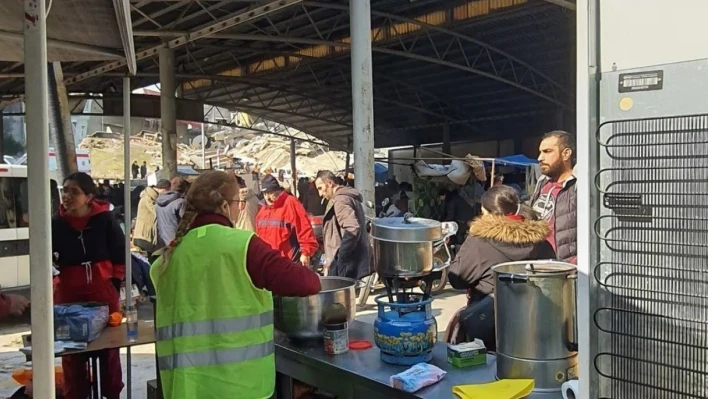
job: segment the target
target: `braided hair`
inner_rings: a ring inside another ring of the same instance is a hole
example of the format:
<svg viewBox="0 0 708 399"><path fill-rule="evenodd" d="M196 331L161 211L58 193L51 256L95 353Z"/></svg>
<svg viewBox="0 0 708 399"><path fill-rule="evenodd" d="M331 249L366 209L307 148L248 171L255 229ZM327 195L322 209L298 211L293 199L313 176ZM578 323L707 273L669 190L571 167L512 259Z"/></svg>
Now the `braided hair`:
<svg viewBox="0 0 708 399"><path fill-rule="evenodd" d="M207 171L200 175L191 185L185 196L184 209L184 213L176 231L175 238L163 252L162 258L161 273L166 269L176 248L181 242L184 237L189 231L197 216L201 214L214 213L222 214L221 207L225 201L230 202L239 194L239 186L234 175L219 171Z"/></svg>

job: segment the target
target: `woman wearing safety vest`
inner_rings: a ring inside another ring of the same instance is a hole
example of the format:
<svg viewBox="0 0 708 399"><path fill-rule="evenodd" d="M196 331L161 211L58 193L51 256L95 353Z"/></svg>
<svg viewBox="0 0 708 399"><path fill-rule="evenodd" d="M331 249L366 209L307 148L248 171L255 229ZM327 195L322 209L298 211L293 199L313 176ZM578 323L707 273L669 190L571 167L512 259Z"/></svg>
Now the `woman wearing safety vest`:
<svg viewBox="0 0 708 399"><path fill-rule="evenodd" d="M317 294L321 288L319 278L314 272L281 256L251 232L233 228L240 207L239 186L234 176L218 171L209 171L200 175L191 186L185 198L185 211L174 240L152 266L151 274L156 290L156 347L164 399L238 398L249 399L271 398L275 387L275 368L273 334L273 305L271 292L281 296L305 296Z"/></svg>

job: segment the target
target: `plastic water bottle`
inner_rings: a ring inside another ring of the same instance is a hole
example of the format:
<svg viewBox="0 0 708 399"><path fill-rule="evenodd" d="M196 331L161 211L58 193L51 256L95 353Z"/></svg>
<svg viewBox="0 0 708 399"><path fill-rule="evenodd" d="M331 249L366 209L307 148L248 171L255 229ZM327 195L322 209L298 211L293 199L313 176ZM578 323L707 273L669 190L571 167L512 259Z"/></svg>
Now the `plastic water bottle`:
<svg viewBox="0 0 708 399"><path fill-rule="evenodd" d="M137 342L138 338L138 314L135 305L131 305L126 308L127 330L127 337L129 342L133 343Z"/></svg>

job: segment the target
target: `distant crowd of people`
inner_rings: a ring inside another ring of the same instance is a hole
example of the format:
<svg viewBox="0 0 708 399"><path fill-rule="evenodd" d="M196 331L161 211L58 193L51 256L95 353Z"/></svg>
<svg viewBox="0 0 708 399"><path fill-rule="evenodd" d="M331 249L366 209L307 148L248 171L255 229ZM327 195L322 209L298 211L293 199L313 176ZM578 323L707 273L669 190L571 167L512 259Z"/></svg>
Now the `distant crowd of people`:
<svg viewBox="0 0 708 399"><path fill-rule="evenodd" d="M313 181L298 181L299 199L289 193L278 178L268 174L261 182L259 193L254 193L238 175L219 171L206 171L191 182L180 177L141 190L131 244L150 259L149 277L155 288L158 374L163 396L174 399L202 397L230 397L237 391L242 398L265 398L273 396L276 375L273 353L273 296L310 296L321 291L320 278L310 267L313 254L320 249L308 214L321 215L323 222L324 271L327 275L359 279L370 274L372 264L362 194L330 171L320 171ZM571 134L556 130L545 135L540 145L539 163L543 176L528 202L523 201L516 189L506 185L495 185L481 195L480 217L457 200L454 192L441 192L446 205L443 218L462 225L461 246L448 271L452 287L467 290L468 304L456 317L457 327L450 330L449 342L481 338L491 352L495 349L492 265L510 261L561 259L575 264L577 258L576 179L572 172L574 149ZM92 177L82 172L72 174L63 181L63 200L52 220L52 252L60 273L55 280L54 303L105 302L111 312L119 311L120 288L126 275L125 236L105 198L121 205L121 186L104 183L97 187ZM65 398L88 398L91 378L82 355L62 356ZM99 354L103 397L119 399L123 385L119 350L113 349ZM0 317L24 312L28 301L12 295L0 295ZM394 204L400 211L409 192L402 183L395 190L399 195Z"/></svg>

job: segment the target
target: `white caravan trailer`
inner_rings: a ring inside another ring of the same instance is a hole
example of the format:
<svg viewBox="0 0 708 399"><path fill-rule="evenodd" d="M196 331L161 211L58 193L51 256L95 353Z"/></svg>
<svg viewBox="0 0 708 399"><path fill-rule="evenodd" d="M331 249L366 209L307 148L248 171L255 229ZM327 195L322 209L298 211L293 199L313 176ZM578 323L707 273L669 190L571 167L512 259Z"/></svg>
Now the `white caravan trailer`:
<svg viewBox="0 0 708 399"><path fill-rule="evenodd" d="M0 285L3 289L24 287L30 285L29 258L29 215L27 167L26 165L6 164L0 164ZM49 154L50 176L52 186L57 188L51 191L52 203L56 207L60 202L60 195L58 187L55 153L51 150ZM90 173L91 169L89 156L87 150L77 150L77 163L80 171ZM23 157L17 161L23 162Z"/></svg>

